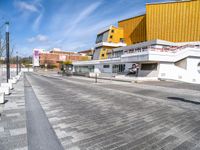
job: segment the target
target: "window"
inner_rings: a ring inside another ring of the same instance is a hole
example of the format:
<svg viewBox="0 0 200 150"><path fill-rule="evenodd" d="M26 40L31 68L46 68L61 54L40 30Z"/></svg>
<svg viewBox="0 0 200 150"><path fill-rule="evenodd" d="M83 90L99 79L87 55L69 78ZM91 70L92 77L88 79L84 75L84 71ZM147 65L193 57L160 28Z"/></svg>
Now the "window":
<svg viewBox="0 0 200 150"><path fill-rule="evenodd" d="M96 43L98 43L102 42L103 36L103 34L101 34L97 36Z"/></svg>
<svg viewBox="0 0 200 150"><path fill-rule="evenodd" d="M103 57L104 57L104 54L100 55Z"/></svg>
<svg viewBox="0 0 200 150"><path fill-rule="evenodd" d="M103 68L110 68L110 65L103 65Z"/></svg>
<svg viewBox="0 0 200 150"><path fill-rule="evenodd" d="M141 66L141 70L157 70L157 63L152 63L148 64L142 64Z"/></svg>
<svg viewBox="0 0 200 150"><path fill-rule="evenodd" d="M125 64L119 64L117 65L113 65L112 70L113 73L123 73L125 70Z"/></svg>
<svg viewBox="0 0 200 150"><path fill-rule="evenodd" d="M75 72L78 73L83 73L94 72L94 66L75 66L74 69L75 67Z"/></svg>
<svg viewBox="0 0 200 150"><path fill-rule="evenodd" d="M124 38L120 38L120 42L123 43L124 43Z"/></svg>
<svg viewBox="0 0 200 150"><path fill-rule="evenodd" d="M200 74L200 61L197 66L197 70Z"/></svg>
<svg viewBox="0 0 200 150"><path fill-rule="evenodd" d="M111 40L113 37L111 34L110 36Z"/></svg>
<svg viewBox="0 0 200 150"><path fill-rule="evenodd" d="M114 33L114 30L112 28L111 32Z"/></svg>
<svg viewBox="0 0 200 150"><path fill-rule="evenodd" d="M105 32L97 35L96 41L96 45L98 43L105 42L107 40L109 33L108 31Z"/></svg>

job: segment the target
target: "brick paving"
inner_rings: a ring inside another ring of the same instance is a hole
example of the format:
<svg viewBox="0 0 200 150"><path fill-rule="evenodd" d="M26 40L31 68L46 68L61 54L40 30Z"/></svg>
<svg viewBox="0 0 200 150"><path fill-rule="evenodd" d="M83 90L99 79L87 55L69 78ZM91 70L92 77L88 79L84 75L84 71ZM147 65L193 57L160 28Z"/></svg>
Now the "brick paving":
<svg viewBox="0 0 200 150"><path fill-rule="evenodd" d="M80 150L97 150L101 149L108 150L112 149L121 150L133 149L138 150L142 149L149 150L158 150L162 149L171 150L195 150L200 149L200 120L199 101L200 96L197 90L166 88L155 87L153 90L153 85L149 86L133 85L126 83L118 83L106 81L95 84L90 81L83 81L72 78L55 78L40 76L32 74L27 74L27 77L33 88L51 124L63 146L65 149ZM174 97L174 99L170 99L170 97Z"/></svg>
<svg viewBox="0 0 200 150"><path fill-rule="evenodd" d="M0 150L27 150L27 138L26 119L25 103L24 96L24 86L23 77L21 77L20 81L19 81L14 85L14 89L12 91L11 89L11 94L7 96L5 96L6 103L4 104L0 104Z"/></svg>

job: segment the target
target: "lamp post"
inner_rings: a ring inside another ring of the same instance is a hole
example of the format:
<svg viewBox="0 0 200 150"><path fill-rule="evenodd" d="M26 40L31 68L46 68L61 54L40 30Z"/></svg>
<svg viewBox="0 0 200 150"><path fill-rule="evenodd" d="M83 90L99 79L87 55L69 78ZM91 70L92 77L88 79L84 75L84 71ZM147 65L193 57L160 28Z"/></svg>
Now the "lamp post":
<svg viewBox="0 0 200 150"><path fill-rule="evenodd" d="M10 56L9 52L10 54L9 50L10 52L9 45L9 22L5 22L6 28L6 62L7 76L7 83L10 78Z"/></svg>
<svg viewBox="0 0 200 150"><path fill-rule="evenodd" d="M18 76L19 69L19 65L18 52L16 52L17 56L16 54L16 72Z"/></svg>

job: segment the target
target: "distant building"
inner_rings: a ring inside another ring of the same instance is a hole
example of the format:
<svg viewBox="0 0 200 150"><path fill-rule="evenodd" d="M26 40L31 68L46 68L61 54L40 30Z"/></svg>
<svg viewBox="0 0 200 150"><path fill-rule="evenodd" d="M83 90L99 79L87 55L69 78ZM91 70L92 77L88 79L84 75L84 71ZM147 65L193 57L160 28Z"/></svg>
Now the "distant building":
<svg viewBox="0 0 200 150"><path fill-rule="evenodd" d="M124 35L123 30L124 29L112 26L111 26L104 29L97 34L96 43L94 52L93 57L94 60L103 59L107 59L108 57L109 56L107 54L108 50L118 47L125 46L127 45L124 43Z"/></svg>
<svg viewBox="0 0 200 150"><path fill-rule="evenodd" d="M74 52L69 52L63 51L59 49L53 49L47 52L41 49L34 49L33 52L33 66L36 67L44 67L55 68L59 68L61 63L63 62L70 61L82 61L91 60L91 56L86 56L82 54Z"/></svg>
<svg viewBox="0 0 200 150"><path fill-rule="evenodd" d="M94 51L95 50L90 49L88 50L84 50L77 52L80 54L87 56L91 56L92 58Z"/></svg>

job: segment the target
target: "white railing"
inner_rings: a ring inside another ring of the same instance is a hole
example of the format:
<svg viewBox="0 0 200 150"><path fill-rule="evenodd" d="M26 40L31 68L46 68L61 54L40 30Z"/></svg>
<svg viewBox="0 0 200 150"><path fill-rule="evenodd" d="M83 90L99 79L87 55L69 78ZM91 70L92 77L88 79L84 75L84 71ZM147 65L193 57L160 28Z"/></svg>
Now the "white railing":
<svg viewBox="0 0 200 150"><path fill-rule="evenodd" d="M123 50L123 53L111 52L110 52L111 54L109 56L110 59L114 58L118 58L122 56L122 55L139 53L151 51L160 52L175 53L180 51L186 48L199 48L200 50L200 45L185 45L181 46L171 46L162 48L158 48L151 46L144 48L137 49L133 49Z"/></svg>
<svg viewBox="0 0 200 150"><path fill-rule="evenodd" d="M200 45L184 45L182 46L173 46L162 48L158 48L150 46L146 48L136 49L124 50L123 54L138 53L144 52L147 51L151 51L164 52L168 52L175 53L186 48L200 48Z"/></svg>
<svg viewBox="0 0 200 150"><path fill-rule="evenodd" d="M147 50L151 51L166 52L176 53L177 52L182 50L186 48L200 48L200 45L196 46L198 45L185 45L181 46L174 46L163 48L159 48L151 47Z"/></svg>

